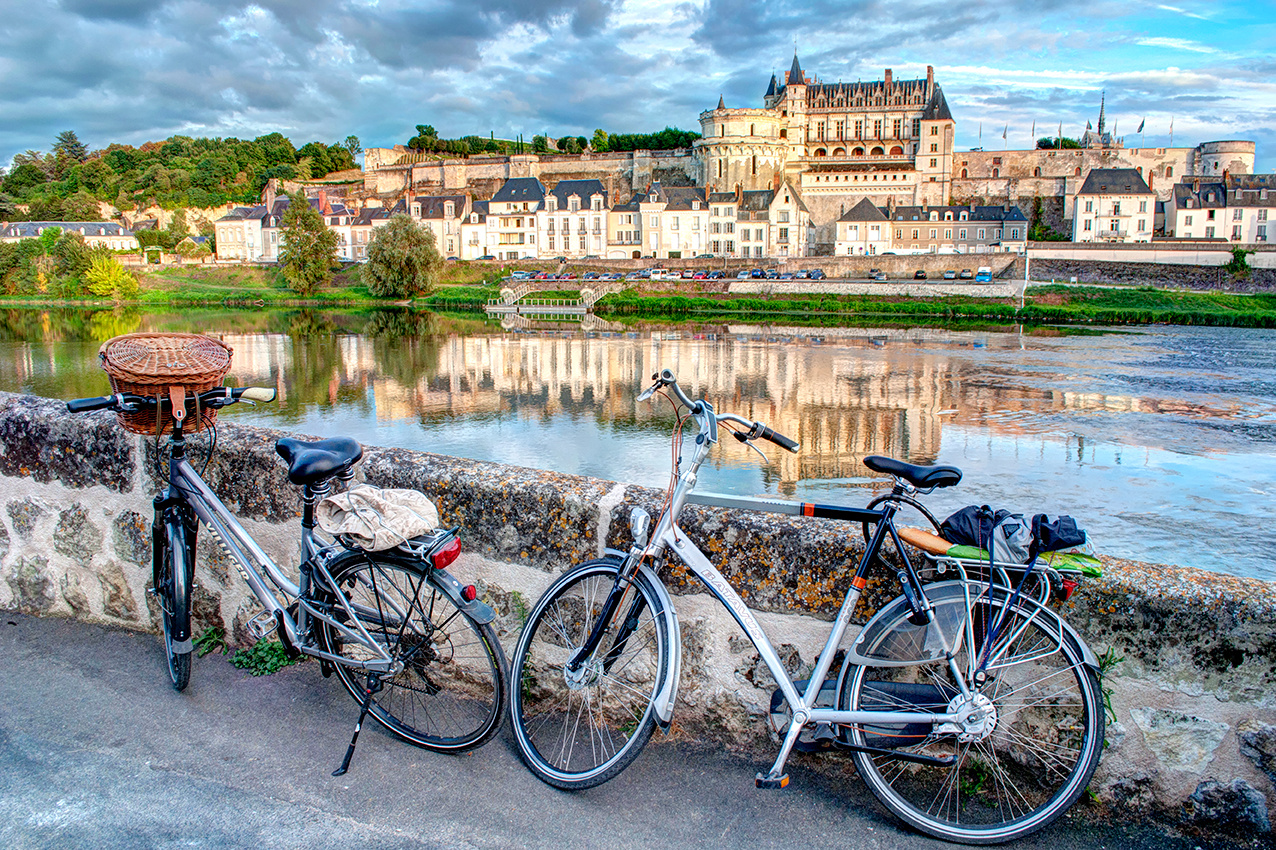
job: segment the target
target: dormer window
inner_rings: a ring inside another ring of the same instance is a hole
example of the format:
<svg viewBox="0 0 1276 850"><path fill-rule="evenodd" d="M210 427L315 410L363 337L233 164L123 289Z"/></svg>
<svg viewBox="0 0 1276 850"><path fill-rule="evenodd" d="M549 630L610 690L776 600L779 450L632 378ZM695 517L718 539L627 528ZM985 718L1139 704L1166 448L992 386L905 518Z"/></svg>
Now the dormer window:
<svg viewBox="0 0 1276 850"><path fill-rule="evenodd" d="M580 206L579 198L574 196L569 199L569 212L574 213L579 212Z"/></svg>
<svg viewBox="0 0 1276 850"><path fill-rule="evenodd" d="M455 206L453 202L445 202L445 217L450 218L455 218Z"/></svg>
<svg viewBox="0 0 1276 850"><path fill-rule="evenodd" d="M595 196L591 196L591 209L594 211L601 211L602 207L602 198Z"/></svg>
<svg viewBox="0 0 1276 850"><path fill-rule="evenodd" d="M411 213L412 217L417 218L421 218L421 207L420 203L416 203L414 202L411 206Z"/></svg>
<svg viewBox="0 0 1276 850"><path fill-rule="evenodd" d="M929 215L929 221L938 221L938 213L932 210Z"/></svg>
<svg viewBox="0 0 1276 850"><path fill-rule="evenodd" d="M557 199L553 197L547 198L547 210L552 213L557 211Z"/></svg>
<svg viewBox="0 0 1276 850"><path fill-rule="evenodd" d="M959 217L961 221L965 221L968 220L968 214L966 211L962 211Z"/></svg>
<svg viewBox="0 0 1276 850"><path fill-rule="evenodd" d="M951 211L945 211L944 221L951 221L953 218Z"/></svg>
<svg viewBox="0 0 1276 850"><path fill-rule="evenodd" d="M1189 198L1185 200L1185 208L1189 209L1193 208L1193 199Z"/></svg>

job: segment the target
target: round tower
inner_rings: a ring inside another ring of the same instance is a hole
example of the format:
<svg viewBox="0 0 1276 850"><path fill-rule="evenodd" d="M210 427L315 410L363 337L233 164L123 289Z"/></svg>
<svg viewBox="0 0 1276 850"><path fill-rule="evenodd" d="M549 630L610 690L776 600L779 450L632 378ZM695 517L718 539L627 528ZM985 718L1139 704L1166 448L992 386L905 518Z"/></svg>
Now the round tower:
<svg viewBox="0 0 1276 850"><path fill-rule="evenodd" d="M1255 142L1239 140L1206 141L1196 146L1196 176L1221 177L1225 171L1234 174L1253 174L1255 165Z"/></svg>
<svg viewBox="0 0 1276 850"><path fill-rule="evenodd" d="M781 122L776 111L767 109L727 109L721 99L718 108L700 113L701 138L694 142L693 149L700 162L705 186L712 191L733 191L738 187L745 190L772 188L783 173L785 161L785 145L780 136Z"/></svg>

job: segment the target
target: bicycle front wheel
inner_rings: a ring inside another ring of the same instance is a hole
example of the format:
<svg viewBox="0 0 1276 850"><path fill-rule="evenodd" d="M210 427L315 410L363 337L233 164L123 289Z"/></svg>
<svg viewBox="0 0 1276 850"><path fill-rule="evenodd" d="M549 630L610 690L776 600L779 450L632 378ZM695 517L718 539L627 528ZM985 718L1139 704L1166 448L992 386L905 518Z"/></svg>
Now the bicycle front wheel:
<svg viewBox="0 0 1276 850"><path fill-rule="evenodd" d="M541 597L526 622L514 656L510 703L513 730L522 760L538 778L560 789L580 789L596 786L618 775L636 758L651 735L655 723L654 700L669 670L670 641L659 598L646 576L637 573L606 627L594 653L575 671L568 664L592 632L619 574L620 562L613 558L584 562L557 579Z"/></svg>
<svg viewBox="0 0 1276 850"><path fill-rule="evenodd" d="M504 711L506 661L491 624L478 624L432 583L430 569L411 562L367 557L345 562L334 569L333 577L374 642L402 667L395 674L381 676L382 689L371 697L370 714L388 730L414 744L431 750L457 752L480 746L498 732ZM375 652L325 622L316 621L321 648L357 663L375 659ZM362 704L368 675L357 668L338 663L333 665L344 687ZM359 632L340 605L332 604L332 616L354 631Z"/></svg>
<svg viewBox="0 0 1276 850"><path fill-rule="evenodd" d="M854 667L845 678L839 704L853 710L956 712L974 707L977 717L963 728L909 724L848 727L849 742L875 752L853 752L853 760L868 787L888 809L917 829L948 841L972 844L996 844L1021 838L1048 825L1076 801L1090 781L1102 751L1105 719L1098 677L1084 662L1082 646L1052 613L1021 601L1008 608L1005 597L974 602L961 650L951 666L943 661L897 668ZM896 623L877 631L880 647L865 647L866 655L918 632L902 610ZM978 655L987 643L986 679L970 675L970 645ZM960 672L973 697L960 697L955 670Z"/></svg>
<svg viewBox="0 0 1276 850"><path fill-rule="evenodd" d="M154 557L153 584L156 598L160 606L166 661L171 683L176 691L183 691L187 686L191 675L192 655L190 615L190 595L193 564L188 561L187 527L179 516L174 515L168 518L153 541L159 545Z"/></svg>

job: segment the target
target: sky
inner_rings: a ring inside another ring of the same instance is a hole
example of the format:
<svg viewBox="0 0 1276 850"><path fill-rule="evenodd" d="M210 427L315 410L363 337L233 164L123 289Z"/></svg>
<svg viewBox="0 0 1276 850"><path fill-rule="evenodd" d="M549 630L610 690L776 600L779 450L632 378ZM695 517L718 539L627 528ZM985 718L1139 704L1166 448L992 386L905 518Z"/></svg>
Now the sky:
<svg viewBox="0 0 1276 850"><path fill-rule="evenodd" d="M388 0L0 0L0 166L25 149L48 151L58 133L71 128L91 150L115 142L135 145L176 135L252 138L279 130L297 144L340 141L353 134L367 147L406 143L419 123L435 125L441 136L592 135L593 131L652 132L668 125L699 131L698 114L723 98L730 107L759 107L771 74L788 70L796 47L803 69L825 82L881 79L888 66L896 79L921 78L931 64L957 122L957 149L1031 148L1034 134L1080 136L1088 120L1096 123L1103 91L1108 121L1129 147L1170 145L1189 146L1206 140L1247 139L1257 142L1257 172L1276 172L1276 5L1270 0L1104 0Z"/></svg>

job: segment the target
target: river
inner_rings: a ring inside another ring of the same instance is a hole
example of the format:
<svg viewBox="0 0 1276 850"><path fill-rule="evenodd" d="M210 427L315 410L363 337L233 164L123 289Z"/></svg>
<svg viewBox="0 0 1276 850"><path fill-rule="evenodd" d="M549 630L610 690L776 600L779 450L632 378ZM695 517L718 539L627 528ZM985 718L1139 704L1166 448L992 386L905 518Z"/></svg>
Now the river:
<svg viewBox="0 0 1276 850"><path fill-rule="evenodd" d="M108 392L95 352L114 333L138 330L194 330L218 333L235 349L233 382L277 386L278 404L226 411L225 419L322 435L349 434L369 444L390 445L662 487L668 482L672 410L665 402L635 403L635 397L656 369L671 368L689 393L710 399L717 408L762 421L803 444L797 456L765 444L766 461L732 440L723 442L701 480L701 490L747 494L769 493L822 502L862 504L884 484L861 465L868 453L958 465L966 475L959 486L924 499L939 517L972 502L1030 513L1072 514L1104 554L1276 580L1276 331L1173 327L1094 329L981 330L784 327L740 324L591 332L556 330L505 331L477 321L426 314L293 312L147 314L10 311L0 314L0 389L63 398Z"/></svg>

